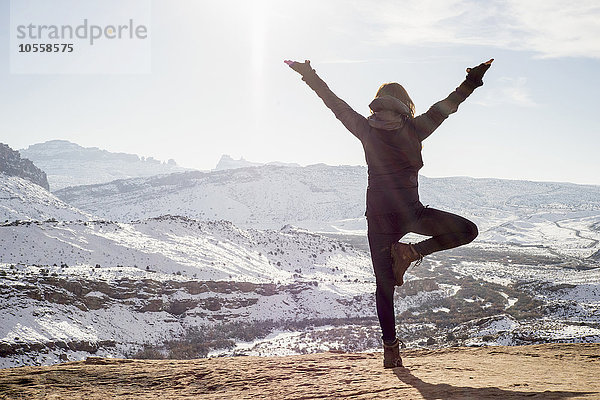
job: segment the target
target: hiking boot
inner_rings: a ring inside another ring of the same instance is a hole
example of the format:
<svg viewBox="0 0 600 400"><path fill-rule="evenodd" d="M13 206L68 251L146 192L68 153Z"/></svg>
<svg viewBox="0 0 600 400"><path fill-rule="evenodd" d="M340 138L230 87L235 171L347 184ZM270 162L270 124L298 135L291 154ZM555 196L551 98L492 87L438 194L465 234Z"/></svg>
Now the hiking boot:
<svg viewBox="0 0 600 400"><path fill-rule="evenodd" d="M402 367L402 360L399 354L399 347L400 341L396 338L391 344L387 344L383 341L384 353L384 368L391 368Z"/></svg>
<svg viewBox="0 0 600 400"><path fill-rule="evenodd" d="M423 257L418 253L412 244L406 244L397 242L391 245L391 252L393 263L393 271L396 283L396 286L400 286L404 284L403 276L413 261L421 261Z"/></svg>

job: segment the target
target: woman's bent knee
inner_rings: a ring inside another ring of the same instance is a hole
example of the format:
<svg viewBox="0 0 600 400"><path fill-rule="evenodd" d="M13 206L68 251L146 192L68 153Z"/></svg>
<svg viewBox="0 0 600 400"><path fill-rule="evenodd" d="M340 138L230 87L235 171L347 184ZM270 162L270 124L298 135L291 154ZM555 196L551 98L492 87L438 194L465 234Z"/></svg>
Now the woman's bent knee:
<svg viewBox="0 0 600 400"><path fill-rule="evenodd" d="M473 222L469 221L468 228L465 239L467 244L471 242L478 236L479 232L477 227Z"/></svg>

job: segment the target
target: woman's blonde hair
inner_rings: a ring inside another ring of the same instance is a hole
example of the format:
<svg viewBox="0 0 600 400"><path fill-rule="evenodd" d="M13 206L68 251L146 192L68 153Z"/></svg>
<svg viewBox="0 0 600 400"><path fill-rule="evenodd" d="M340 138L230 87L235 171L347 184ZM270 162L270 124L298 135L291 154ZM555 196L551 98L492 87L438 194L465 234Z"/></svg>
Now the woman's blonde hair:
<svg viewBox="0 0 600 400"><path fill-rule="evenodd" d="M412 100L403 86L395 82L385 83L380 86L377 92L375 97L387 95L394 97L401 101L409 108L411 113L411 117L414 117L415 111L415 106Z"/></svg>

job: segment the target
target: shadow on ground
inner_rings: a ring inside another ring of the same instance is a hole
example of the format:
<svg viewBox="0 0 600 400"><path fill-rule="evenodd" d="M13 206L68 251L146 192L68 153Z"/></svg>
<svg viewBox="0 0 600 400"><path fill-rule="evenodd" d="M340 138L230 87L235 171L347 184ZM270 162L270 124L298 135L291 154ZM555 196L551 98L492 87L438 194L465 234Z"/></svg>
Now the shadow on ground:
<svg viewBox="0 0 600 400"><path fill-rule="evenodd" d="M464 386L455 386L444 383L436 383L438 384L427 383L411 373L409 369L403 367L394 369L394 373L401 382L418 390L425 400L450 399L489 399L493 398L502 399L542 399L546 400L555 399L567 399L577 397L596 395L600 395L599 392L552 391L548 390L537 392L500 389L496 387L485 387L481 388Z"/></svg>

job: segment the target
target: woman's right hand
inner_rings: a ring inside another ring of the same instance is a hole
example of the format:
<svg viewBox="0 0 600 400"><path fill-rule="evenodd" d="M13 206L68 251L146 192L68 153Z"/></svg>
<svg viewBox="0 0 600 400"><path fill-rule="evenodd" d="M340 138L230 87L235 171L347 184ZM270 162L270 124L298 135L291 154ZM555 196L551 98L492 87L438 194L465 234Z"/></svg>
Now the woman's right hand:
<svg viewBox="0 0 600 400"><path fill-rule="evenodd" d="M310 67L310 62L309 60L305 60L305 62L301 63L296 61L288 60L284 60L284 61L288 66L301 75L304 76L309 73L313 72L313 70L311 66Z"/></svg>

